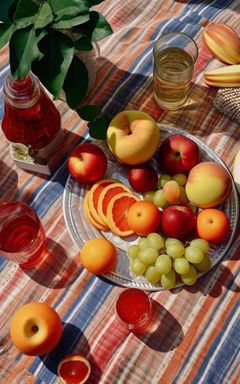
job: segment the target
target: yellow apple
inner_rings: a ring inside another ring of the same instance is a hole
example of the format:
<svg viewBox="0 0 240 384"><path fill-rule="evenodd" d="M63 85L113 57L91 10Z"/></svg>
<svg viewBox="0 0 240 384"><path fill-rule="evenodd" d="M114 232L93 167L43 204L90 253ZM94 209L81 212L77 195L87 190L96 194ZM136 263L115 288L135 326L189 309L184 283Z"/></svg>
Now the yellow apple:
<svg viewBox="0 0 240 384"><path fill-rule="evenodd" d="M46 354L55 348L61 338L62 332L62 325L61 320L57 312L46 303L32 302L23 306L15 312L11 321L10 328L10 336L13 343L19 351L26 355L35 356Z"/></svg>
<svg viewBox="0 0 240 384"><path fill-rule="evenodd" d="M153 118L143 111L131 110L125 110L116 115L110 123L107 132L107 143L110 150L119 162L130 165L136 165L144 163L151 159L159 146L160 136L160 131L157 124Z"/></svg>
<svg viewBox="0 0 240 384"><path fill-rule="evenodd" d="M193 167L190 172L185 186L186 194L190 202L200 208L209 208L217 206L224 202L230 194L232 182L229 174L225 168L221 164L213 162L208 161L206 162L202 162Z"/></svg>

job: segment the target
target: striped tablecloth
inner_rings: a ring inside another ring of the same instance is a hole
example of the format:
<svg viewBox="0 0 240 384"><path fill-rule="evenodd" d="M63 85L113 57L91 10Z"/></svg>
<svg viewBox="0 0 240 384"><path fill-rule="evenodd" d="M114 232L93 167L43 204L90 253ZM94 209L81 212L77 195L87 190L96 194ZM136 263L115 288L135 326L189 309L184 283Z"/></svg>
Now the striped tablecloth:
<svg viewBox="0 0 240 384"><path fill-rule="evenodd" d="M123 384L203 384L235 384L240 382L239 357L240 331L239 310L239 260L240 244L239 229L231 249L217 266L198 281L194 286L150 293L154 301L155 317L148 332L138 337L125 331L116 319L114 308L117 296L124 288L107 282L82 269L79 260L79 251L72 241L65 224L62 210L64 189L68 174L65 161L71 149L78 143L87 138L86 124L61 101L55 103L61 113L66 136L62 160L54 174L50 177L28 173L16 167L10 157L8 143L0 131L0 199L22 200L32 205L40 217L46 230L48 241L47 246L49 255L45 264L27 272L0 257L0 384L51 384L60 382L55 370L61 356L74 351L88 356L92 365L92 374L88 383ZM220 64L202 48L201 35L206 21L226 23L234 27L240 35L240 24L239 20L240 4L238 0L199 1L145 0L107 0L98 8L112 25L114 33L100 42L101 53L97 60L98 71L96 85L88 97L87 103L100 105L108 118L125 109L139 109L147 112L159 122L180 128L194 135L213 149L230 168L239 145L240 126L218 112L211 106L217 90L204 85L203 72ZM153 98L152 85L152 44L163 32L180 31L190 34L197 42L200 52L194 76L190 104L176 112L165 112L157 106ZM9 340L9 324L14 311L25 303L38 300L48 302L61 316L64 326L63 336L57 348L47 356L36 358L24 356L16 350ZM2 91L3 82L9 70L7 47L0 53L0 86ZM1 97L0 112L2 117L3 109Z"/></svg>

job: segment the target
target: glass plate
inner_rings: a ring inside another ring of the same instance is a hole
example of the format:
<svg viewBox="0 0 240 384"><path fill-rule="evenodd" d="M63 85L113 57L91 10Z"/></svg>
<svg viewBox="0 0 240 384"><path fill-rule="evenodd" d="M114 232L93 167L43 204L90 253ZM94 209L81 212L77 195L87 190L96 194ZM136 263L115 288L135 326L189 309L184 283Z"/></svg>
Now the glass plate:
<svg viewBox="0 0 240 384"><path fill-rule="evenodd" d="M65 187L63 199L64 218L71 237L79 249L89 240L98 237L104 237L111 241L117 247L118 261L115 271L107 273L103 276L110 281L128 287L135 287L146 290L152 291L165 290L158 284L151 284L142 276L137 278L130 272L129 263L129 259L127 255L127 248L132 244L137 243L138 237L135 236L123 239L109 232L102 232L94 228L85 217L83 210L83 200L86 192L90 189L91 185L85 185L78 182L70 175L67 180ZM239 209L237 191L230 172L222 160L205 144L190 134L176 128L161 124L158 125L161 131L161 142L169 136L178 133L185 135L197 143L200 149L201 157L201 161L213 161L222 164L228 172L232 180L232 189L231 194L227 201L221 207L226 213L230 220L231 226L231 235L228 241L216 246L211 246L208 254L212 261L211 270L222 259L228 250L233 240L237 228ZM108 149L105 141L93 141L103 149L108 159L108 169L105 177L110 177L115 178L131 188L127 179L127 168L117 162ZM152 165L157 169L156 159L152 158ZM179 287L185 285L181 283L174 286ZM204 274L199 274L199 277Z"/></svg>

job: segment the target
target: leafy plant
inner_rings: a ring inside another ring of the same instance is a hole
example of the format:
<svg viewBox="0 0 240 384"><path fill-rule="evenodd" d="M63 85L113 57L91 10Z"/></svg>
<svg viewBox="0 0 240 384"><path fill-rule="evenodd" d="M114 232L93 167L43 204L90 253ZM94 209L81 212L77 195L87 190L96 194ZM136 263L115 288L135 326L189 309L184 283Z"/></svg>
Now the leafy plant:
<svg viewBox="0 0 240 384"><path fill-rule="evenodd" d="M90 9L104 0L1 0L2 15L0 17L3 21L0 25L0 49L9 41L10 63L11 76L15 79L23 79L31 70L56 99L59 98L61 90L65 91L66 101L70 108L75 109L81 118L88 121L89 133L92 137L100 139L105 138L107 125L106 117L102 116L100 108L92 105L79 107L87 93L89 80L86 65L75 53L79 51L91 51L94 47L94 43L112 33L111 27L104 17L96 11Z"/></svg>

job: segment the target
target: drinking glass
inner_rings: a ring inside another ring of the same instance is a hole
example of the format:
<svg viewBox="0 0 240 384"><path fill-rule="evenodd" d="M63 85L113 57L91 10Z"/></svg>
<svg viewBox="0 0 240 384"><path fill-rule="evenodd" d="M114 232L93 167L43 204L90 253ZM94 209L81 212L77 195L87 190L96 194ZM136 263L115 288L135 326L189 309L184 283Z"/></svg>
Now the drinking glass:
<svg viewBox="0 0 240 384"><path fill-rule="evenodd" d="M118 316L121 321L129 330L140 333L144 331L147 327L151 321L153 312L152 305L152 301L147 294L143 291L139 289L135 288L130 288L123 291L119 296L116 303L116 311Z"/></svg>
<svg viewBox="0 0 240 384"><path fill-rule="evenodd" d="M185 104L188 98L191 81L195 63L198 56L198 48L194 40L189 36L183 33L174 32L162 35L155 43L153 49L153 82L153 89L154 97L158 105L164 109L171 110L177 110Z"/></svg>
<svg viewBox="0 0 240 384"><path fill-rule="evenodd" d="M46 245L46 237L45 232L39 218L33 208L22 202L4 202L0 204L0 255L18 264L25 268L29 268L34 266L42 259Z"/></svg>

